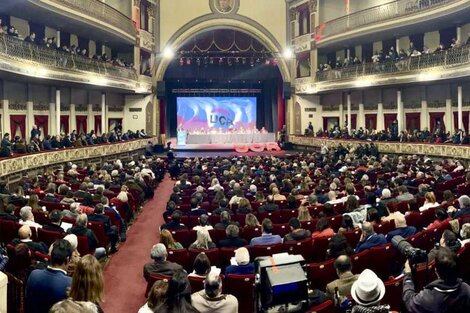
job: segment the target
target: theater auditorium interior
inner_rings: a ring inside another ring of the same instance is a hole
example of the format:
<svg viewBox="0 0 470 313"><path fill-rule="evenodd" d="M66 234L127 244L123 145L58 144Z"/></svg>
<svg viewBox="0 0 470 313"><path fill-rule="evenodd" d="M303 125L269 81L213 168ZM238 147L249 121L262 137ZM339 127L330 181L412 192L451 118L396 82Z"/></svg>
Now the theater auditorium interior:
<svg viewBox="0 0 470 313"><path fill-rule="evenodd" d="M470 312L470 0L1 0L0 9L0 313L226 313L317 312L321 313Z"/></svg>

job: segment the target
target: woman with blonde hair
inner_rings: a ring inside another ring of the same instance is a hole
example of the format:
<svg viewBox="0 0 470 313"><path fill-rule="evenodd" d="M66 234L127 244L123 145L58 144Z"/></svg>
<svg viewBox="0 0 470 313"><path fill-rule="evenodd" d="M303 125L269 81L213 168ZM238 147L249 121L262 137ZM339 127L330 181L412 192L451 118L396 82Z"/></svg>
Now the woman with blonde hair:
<svg viewBox="0 0 470 313"><path fill-rule="evenodd" d="M252 208L250 203L248 199L244 198L241 198L239 202L237 212L239 214L245 214L250 213L252 212Z"/></svg>
<svg viewBox="0 0 470 313"><path fill-rule="evenodd" d="M129 199L127 194L128 188L126 185L123 185L121 188L121 192L120 190L119 194L115 197L119 200L124 203L127 203Z"/></svg>
<svg viewBox="0 0 470 313"><path fill-rule="evenodd" d="M165 229L161 231L160 236L160 243L164 244L167 249L174 249L172 250L180 249L184 249L184 248L181 244L181 243L175 241L170 231Z"/></svg>
<svg viewBox="0 0 470 313"><path fill-rule="evenodd" d="M306 221L310 221L312 220L312 216L311 216L309 211L308 206L304 205L304 203L303 203L299 206L298 211L298 217L299 221L303 222Z"/></svg>
<svg viewBox="0 0 470 313"><path fill-rule="evenodd" d="M257 218L254 214L250 213L246 215L245 220L245 228L254 228L259 227L261 226Z"/></svg>
<svg viewBox="0 0 470 313"><path fill-rule="evenodd" d="M37 194L35 193L31 193L27 203L28 204L26 205L31 207L33 212L42 212L42 210L39 204L39 198Z"/></svg>
<svg viewBox="0 0 470 313"><path fill-rule="evenodd" d="M419 209L420 212L423 212L429 209L429 208L433 208L439 206L439 203L437 203L436 198L433 192L426 192L425 195L425 201L423 205Z"/></svg>
<svg viewBox="0 0 470 313"><path fill-rule="evenodd" d="M104 285L103 272L100 264L94 256L90 255L84 255L78 263L75 270L69 292L69 298L75 301L87 301L95 304L99 312L103 312L100 306L104 299Z"/></svg>
<svg viewBox="0 0 470 313"><path fill-rule="evenodd" d="M196 241L192 243L189 247L189 249L202 250L206 250L211 249L216 247L215 243L212 240L210 236L208 231L205 229L201 229L197 231L197 237Z"/></svg>

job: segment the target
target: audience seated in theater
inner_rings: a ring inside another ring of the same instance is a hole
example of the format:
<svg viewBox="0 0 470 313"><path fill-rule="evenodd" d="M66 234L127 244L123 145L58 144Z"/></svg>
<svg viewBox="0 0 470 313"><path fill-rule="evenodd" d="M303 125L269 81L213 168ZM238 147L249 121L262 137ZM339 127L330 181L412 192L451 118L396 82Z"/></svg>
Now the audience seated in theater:
<svg viewBox="0 0 470 313"><path fill-rule="evenodd" d="M13 204L17 206L24 206L27 204L27 200L25 197L24 190L22 186L20 185L18 185L14 190L9 197L8 202Z"/></svg>
<svg viewBox="0 0 470 313"><path fill-rule="evenodd" d="M21 220L18 222L22 225L25 225L36 228L42 228L42 225L39 224L34 221L34 216L32 212L32 208L29 206L25 206L20 209L20 214Z"/></svg>
<svg viewBox="0 0 470 313"><path fill-rule="evenodd" d="M255 195L255 198L253 202L259 203L263 203L267 200L266 199L263 192L261 191L257 191Z"/></svg>
<svg viewBox="0 0 470 313"><path fill-rule="evenodd" d="M381 195L380 200L377 206L378 214L379 212L380 217L387 217L389 214L388 204L391 203L396 203L397 201L394 197L393 199L390 189L386 188L384 190L383 188Z"/></svg>
<svg viewBox="0 0 470 313"><path fill-rule="evenodd" d="M271 220L267 218L265 218L262 223L261 228L262 226L262 235L258 237L255 237L251 239L250 244L251 246L262 245L270 245L282 243L282 238L278 235L273 235L272 232L273 228L273 224Z"/></svg>
<svg viewBox="0 0 470 313"><path fill-rule="evenodd" d="M327 297L333 300L338 295L343 300L351 296L351 288L354 282L358 279L359 275L352 274L352 263L350 257L346 255L339 255L336 259L334 263L334 267L339 278L327 284L326 289L326 293ZM337 289L337 295L335 294Z"/></svg>
<svg viewBox="0 0 470 313"><path fill-rule="evenodd" d="M236 275L247 275L254 274L255 272L254 263L250 263L250 257L248 249L244 247L240 247L239 249L235 250L235 257L234 257L236 264L229 265L225 270L225 275L235 274Z"/></svg>
<svg viewBox="0 0 470 313"><path fill-rule="evenodd" d="M158 243L152 247L150 254L153 261L149 263L145 264L143 270L144 278L148 277L148 275L153 273L156 274L166 275L170 276L174 274L177 270L182 270L182 266L176 263L170 262L166 260L168 255L166 247L162 243Z"/></svg>
<svg viewBox="0 0 470 313"><path fill-rule="evenodd" d="M165 229L161 231L160 236L160 243L164 244L167 249L171 249L173 250L180 249L184 249L184 248L181 244L181 243L175 241L170 231Z"/></svg>
<svg viewBox="0 0 470 313"><path fill-rule="evenodd" d="M243 190L239 189L234 189L234 194L230 199L229 204L231 208L234 204L238 205L240 201L240 200L244 198L244 194Z"/></svg>
<svg viewBox="0 0 470 313"><path fill-rule="evenodd" d="M395 226L396 228L388 233L386 237L387 242L391 242L394 236L400 236L404 238L410 237L416 233L416 228L413 226L407 226L406 220L404 215L403 214L399 212L395 212L394 216Z"/></svg>
<svg viewBox="0 0 470 313"><path fill-rule="evenodd" d="M410 192L409 194L408 188L404 185L402 185L398 187L398 190L399 194L396 198L396 199L398 202L405 201L410 201L410 200L414 199L414 197Z"/></svg>
<svg viewBox="0 0 470 313"><path fill-rule="evenodd" d="M323 217L318 220L318 221L316 225L316 230L312 234L312 239L315 239L329 237L333 236L335 234L333 229L330 226L327 219Z"/></svg>
<svg viewBox="0 0 470 313"><path fill-rule="evenodd" d="M377 209L373 208L371 209L369 209L367 213L367 221L371 223L373 224L371 225L376 225L381 224L381 217Z"/></svg>
<svg viewBox="0 0 470 313"><path fill-rule="evenodd" d="M328 243L327 255L327 259L336 258L342 255L351 255L354 253L354 249L351 248L346 238L341 234L336 234L331 237L331 238Z"/></svg>
<svg viewBox="0 0 470 313"><path fill-rule="evenodd" d="M12 145L10 141L9 133L5 133L2 140L0 150L0 156L3 157L10 157L12 154Z"/></svg>
<svg viewBox="0 0 470 313"><path fill-rule="evenodd" d="M452 252L456 253L460 250L461 244L457 237L455 233L448 229L446 229L442 234L442 235L439 241L434 248L429 251L428 256L428 262L430 262L434 260L436 256L436 255L440 248L445 247L449 248Z"/></svg>
<svg viewBox="0 0 470 313"><path fill-rule="evenodd" d="M312 220L312 216L311 216L308 208L308 204L307 200L303 200L301 204L298 209L298 218L300 222L310 221Z"/></svg>
<svg viewBox="0 0 470 313"><path fill-rule="evenodd" d="M117 226L111 224L109 216L105 215L104 208L103 204L100 203L95 206L94 213L88 215L88 220L96 222L102 222L104 226L104 230L111 244L111 254L117 251L116 245L119 239Z"/></svg>
<svg viewBox="0 0 470 313"><path fill-rule="evenodd" d="M65 313L63 312L72 313L99 313L97 308L95 304L90 302L74 301L70 299L66 299L56 303L52 307L49 312L50 313Z"/></svg>
<svg viewBox="0 0 470 313"><path fill-rule="evenodd" d="M191 305L191 290L189 281L186 273L183 269L175 270L172 277L169 282L169 284L166 301L158 305L154 311L154 312L169 313L175 312L196 313L200 312Z"/></svg>
<svg viewBox="0 0 470 313"><path fill-rule="evenodd" d="M453 214L453 218L459 218L470 214L470 198L466 195L461 195L458 200L459 208L458 210L455 210L455 208L451 207L447 211Z"/></svg>
<svg viewBox="0 0 470 313"><path fill-rule="evenodd" d="M220 191L215 192L214 198L212 200L212 204L216 205L220 205L220 201L224 200L225 199L225 195L223 191L222 190L218 190ZM217 214L219 214L218 212Z"/></svg>
<svg viewBox="0 0 470 313"><path fill-rule="evenodd" d="M405 274L402 297L403 302L408 312L466 312L470 311L470 286L459 278L459 270L456 254L445 246L436 251L435 260L435 270L438 278L432 282L419 292L416 292L409 260L405 264Z"/></svg>
<svg viewBox="0 0 470 313"><path fill-rule="evenodd" d="M168 280L159 280L154 283L151 289L148 296L147 301L144 306L139 309L138 313L154 313L157 307L164 304L166 300L168 289Z"/></svg>
<svg viewBox="0 0 470 313"><path fill-rule="evenodd" d="M275 186L272 190L272 193L274 201L286 201L286 197L284 195L280 194L279 189L276 187Z"/></svg>
<svg viewBox="0 0 470 313"><path fill-rule="evenodd" d="M375 246L378 246L386 244L386 239L383 234L379 234L375 233L373 225L369 222L365 222L362 226L362 232L360 240L355 250L356 253L358 253L365 250Z"/></svg>
<svg viewBox="0 0 470 313"><path fill-rule="evenodd" d="M9 204L4 207L3 212L0 212L0 219L3 220L8 220L18 222L19 220L19 216L18 218L15 214L14 216L16 207L12 204ZM1 199L0 201L2 201Z"/></svg>
<svg viewBox="0 0 470 313"><path fill-rule="evenodd" d="M429 230L434 229L440 226L444 223L450 221L452 218L448 216L448 213L442 209L436 209L435 211L435 215L436 219L431 223L428 225L426 229Z"/></svg>
<svg viewBox="0 0 470 313"><path fill-rule="evenodd" d="M71 218L75 219L82 213L81 210L80 204L77 202L72 202L69 207L69 209L65 209L62 211L63 217ZM71 198L72 200L74 199L72 198Z"/></svg>
<svg viewBox="0 0 470 313"><path fill-rule="evenodd" d="M25 225L24 225L19 228L18 233L18 238L13 239L12 244L15 246L21 243L22 243L26 244L31 251L36 252L36 251L45 254L49 253L48 252L48 248L46 244L42 242L35 242L31 239L32 237L32 232L29 226Z"/></svg>
<svg viewBox="0 0 470 313"><path fill-rule="evenodd" d="M220 248L225 247L240 247L248 245L248 242L244 239L239 237L239 227L236 225L228 225L226 229L226 239L223 239L218 242L218 245Z"/></svg>
<svg viewBox="0 0 470 313"><path fill-rule="evenodd" d="M63 239L69 242L72 248L72 255L67 265L67 269L66 269L68 276L72 277L76 267L81 258L81 256L77 249L78 247L78 239L76 235L72 234L67 234ZM54 246L57 241L56 240L49 248L49 255L50 255Z"/></svg>
<svg viewBox="0 0 470 313"><path fill-rule="evenodd" d="M226 229L228 225L239 225L239 223L234 221L231 221L231 216L229 212L227 211L223 211L220 215L220 222L215 225L214 224L214 229Z"/></svg>
<svg viewBox="0 0 470 313"><path fill-rule="evenodd" d="M390 312L390 306L386 304L384 305L379 305L385 294L385 286L381 279L372 271L368 269L365 269L353 284L351 288L351 295L355 302L352 312L384 313Z"/></svg>
<svg viewBox="0 0 470 313"><path fill-rule="evenodd" d="M39 197L37 192L30 194L27 204L27 206L31 207L32 211L35 212L43 212L43 206L42 208L39 204ZM42 191L41 192L42 194Z"/></svg>
<svg viewBox="0 0 470 313"><path fill-rule="evenodd" d="M345 232L353 231L359 228L358 227L354 226L353 220L350 215L343 215L342 218L342 222L341 226L338 230L338 234L342 234Z"/></svg>
<svg viewBox="0 0 470 313"><path fill-rule="evenodd" d="M419 209L420 212L423 212L429 209L429 208L433 208L439 206L439 204L436 200L436 198L433 192L427 192L425 195L425 201L424 203Z"/></svg>
<svg viewBox="0 0 470 313"><path fill-rule="evenodd" d="M191 295L192 304L196 310L202 313L213 313L217 312L232 313L238 313L238 300L232 295L226 294L222 294L222 280L219 275L214 273L210 273L204 281L204 290L199 291Z"/></svg>
<svg viewBox="0 0 470 313"><path fill-rule="evenodd" d="M289 220L289 225L291 232L284 237L284 242L291 241L298 241L303 240L307 238L310 238L311 234L311 232L302 228L299 219L298 219L294 217Z"/></svg>
<svg viewBox="0 0 470 313"><path fill-rule="evenodd" d="M247 214L252 212L253 211L251 205L251 204L248 199L244 198L241 198L238 204L238 206L237 211L236 209L237 214Z"/></svg>
<svg viewBox="0 0 470 313"><path fill-rule="evenodd" d="M199 225L193 227L193 230L197 231L200 229L204 229L208 231L213 229L212 225L209 224L209 218L207 214L201 214L198 219Z"/></svg>
<svg viewBox="0 0 470 313"><path fill-rule="evenodd" d="M104 247L99 247L99 243L97 238L95 234L92 230L87 228L88 220L87 215L83 213L77 216L75 224L67 231L70 234L74 234L78 236L86 236L88 241L88 247L90 251L95 251L94 253L95 257L99 259L106 256L106 251Z"/></svg>
<svg viewBox="0 0 470 313"><path fill-rule="evenodd" d="M30 274L26 285L25 296L25 304L26 312L35 313L48 313L53 304L67 298L67 291L72 282L72 278L66 275L67 265L72 255L72 247L68 241L61 239L55 243L51 253L51 259L50 266L43 270L39 269L35 270Z"/></svg>
<svg viewBox="0 0 470 313"><path fill-rule="evenodd" d="M42 225L44 230L54 231L62 233L66 231L61 227L62 217L63 219L62 212L58 210L52 210L49 214L49 224Z"/></svg>
<svg viewBox="0 0 470 313"><path fill-rule="evenodd" d="M197 232L196 241L191 244L188 248L191 249L202 250L206 250L211 249L216 247L215 243L212 240L207 229L199 229Z"/></svg>
<svg viewBox="0 0 470 313"><path fill-rule="evenodd" d="M461 240L460 238L460 243L462 247L466 245L469 241L470 243L470 223L467 223L463 224L460 230L460 234Z"/></svg>
<svg viewBox="0 0 470 313"><path fill-rule="evenodd" d="M205 277L211 272L213 272L219 274L221 270L215 266L211 266L211 264L210 260L207 255L203 252L200 252L196 257L193 263L193 272L188 275L188 276L197 277Z"/></svg>
<svg viewBox="0 0 470 313"><path fill-rule="evenodd" d="M183 224L180 221L182 216L182 212L179 210L175 210L171 216L171 221L161 226L161 230L166 229L172 231L179 230L183 230L188 228Z"/></svg>
<svg viewBox="0 0 470 313"><path fill-rule="evenodd" d="M348 196L347 199L344 204L344 212L347 213L353 212L359 209L359 202L356 196L352 195L353 196Z"/></svg>
<svg viewBox="0 0 470 313"><path fill-rule="evenodd" d="M84 200L89 201L90 205L93 201L93 199L91 195L88 191L88 185L86 182L82 182L84 183L80 184L79 190L75 192L74 197L79 199L83 199Z"/></svg>
<svg viewBox="0 0 470 313"><path fill-rule="evenodd" d="M188 214L188 215L192 215L199 216L203 214L207 215L207 210L203 209L200 208L200 202L196 197L192 197L190 201L190 211Z"/></svg>
<svg viewBox="0 0 470 313"><path fill-rule="evenodd" d="M180 176L179 180L175 182L175 186L179 187L181 190L190 188L191 186L191 182L187 181L188 177L186 174L184 174Z"/></svg>
<svg viewBox="0 0 470 313"><path fill-rule="evenodd" d="M252 228L257 228L261 226L257 218L254 214L250 213L245 216L245 223L244 227L245 229Z"/></svg>
<svg viewBox="0 0 470 313"><path fill-rule="evenodd" d="M266 199L266 203L258 208L258 212L261 213L268 212L274 212L279 210L279 207L276 203L275 205L275 200L273 195L269 195Z"/></svg>

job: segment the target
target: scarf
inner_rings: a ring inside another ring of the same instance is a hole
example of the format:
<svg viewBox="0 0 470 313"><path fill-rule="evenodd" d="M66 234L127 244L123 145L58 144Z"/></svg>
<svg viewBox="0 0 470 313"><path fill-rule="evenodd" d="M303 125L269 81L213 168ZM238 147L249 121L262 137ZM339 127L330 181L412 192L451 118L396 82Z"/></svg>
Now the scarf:
<svg viewBox="0 0 470 313"><path fill-rule="evenodd" d="M388 313L390 310L390 306L388 305L383 305L369 306L355 305L352 310L352 313Z"/></svg>

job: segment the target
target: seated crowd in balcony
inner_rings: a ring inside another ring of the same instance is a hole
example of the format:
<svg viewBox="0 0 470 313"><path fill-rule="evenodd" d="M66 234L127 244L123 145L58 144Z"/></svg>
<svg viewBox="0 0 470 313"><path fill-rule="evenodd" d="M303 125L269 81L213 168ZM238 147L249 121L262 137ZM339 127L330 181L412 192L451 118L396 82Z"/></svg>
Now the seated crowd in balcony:
<svg viewBox="0 0 470 313"><path fill-rule="evenodd" d="M108 143L113 143L135 139L149 138L145 132L144 129L138 130L134 132L130 130L126 132L122 133L122 129L120 126L116 127L110 132L98 136L94 130L87 133L82 132L78 133L75 129L69 134L62 133L58 136L52 135L45 135L41 141L41 131L34 124L31 133L30 141L28 144L25 139L19 136L15 136L11 141L9 133L5 133L2 140L0 150L0 157L9 157L15 154L20 154L74 147L80 147Z"/></svg>

